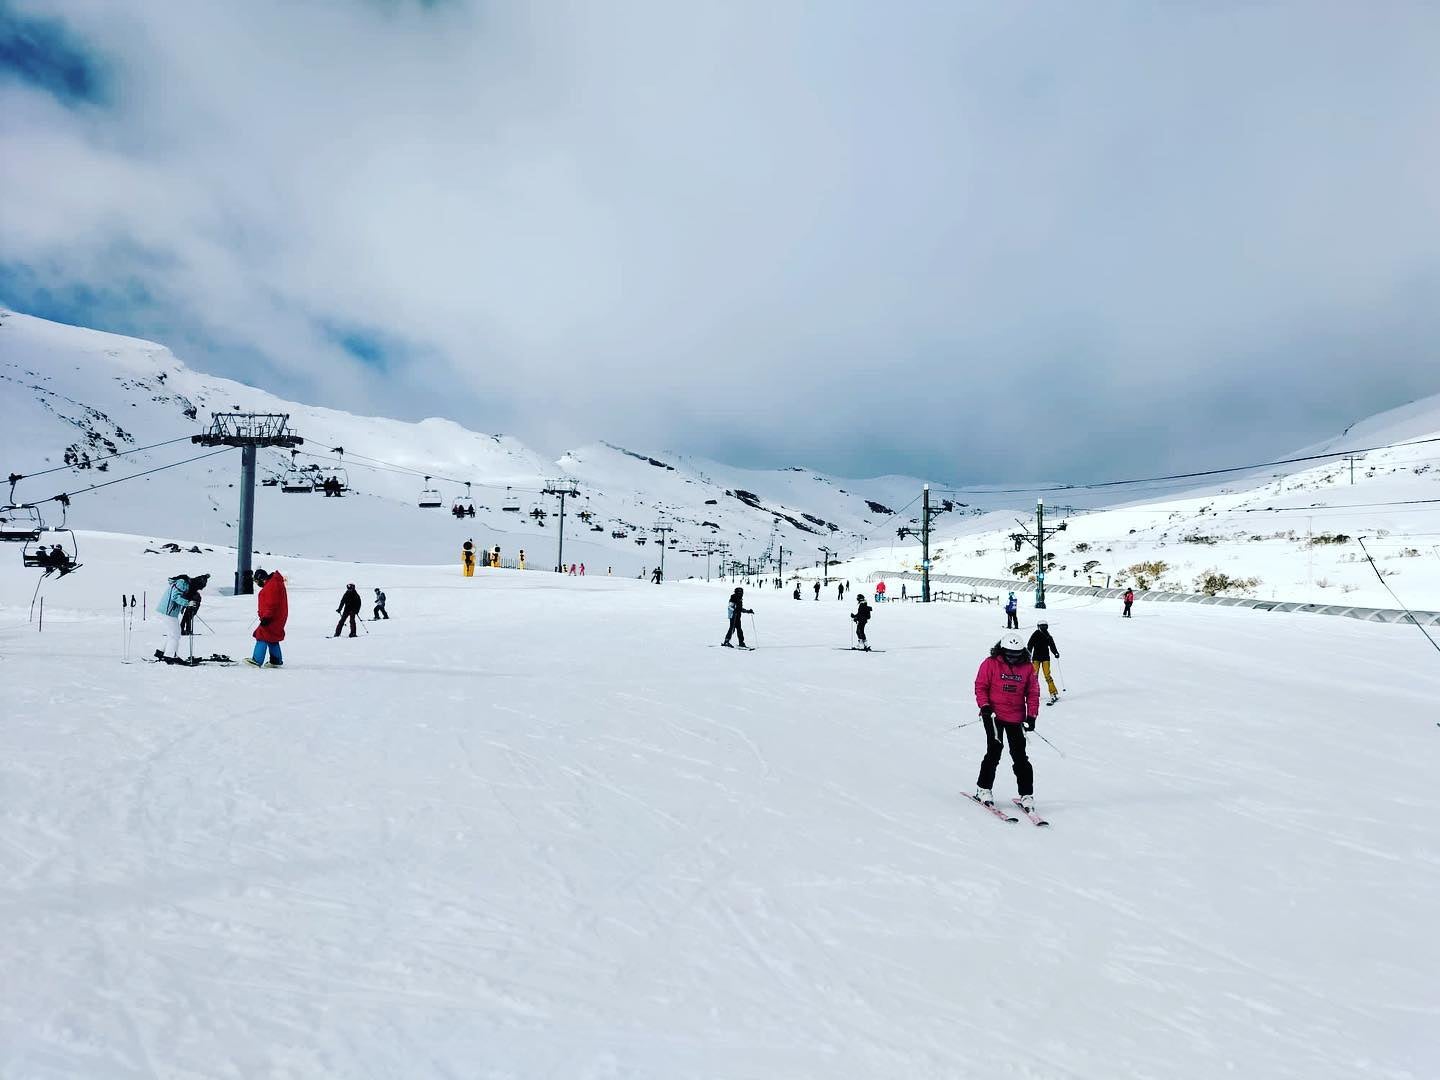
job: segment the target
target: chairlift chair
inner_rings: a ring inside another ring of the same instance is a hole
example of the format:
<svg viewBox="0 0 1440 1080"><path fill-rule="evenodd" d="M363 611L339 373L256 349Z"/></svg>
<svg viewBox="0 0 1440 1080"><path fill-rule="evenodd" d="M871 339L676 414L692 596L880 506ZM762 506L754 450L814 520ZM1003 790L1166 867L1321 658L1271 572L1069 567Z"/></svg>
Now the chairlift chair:
<svg viewBox="0 0 1440 1080"><path fill-rule="evenodd" d="M437 509L442 507L443 501L439 491L429 486L432 477L428 476L424 477L426 486L420 493L418 500L418 508Z"/></svg>
<svg viewBox="0 0 1440 1080"><path fill-rule="evenodd" d="M637 546L645 546L648 542L648 537L642 534L635 537L634 541Z"/></svg>
<svg viewBox="0 0 1440 1080"><path fill-rule="evenodd" d="M281 489L283 493L291 494L312 493L314 489L314 483L306 471L298 466L295 459L299 451L291 450L291 462L282 480Z"/></svg>
<svg viewBox="0 0 1440 1080"><path fill-rule="evenodd" d="M47 577L52 571L63 577L81 567L78 558L78 544L72 529L62 527L44 530L51 534L64 534L68 536L68 542L47 544L39 538L26 543L22 553L22 562L25 567L43 569ZM53 548L60 548L60 558L55 557Z"/></svg>
<svg viewBox="0 0 1440 1080"><path fill-rule="evenodd" d="M517 513L521 511L521 506L518 499L510 494L510 489L507 485L505 499L502 505L502 512L512 512Z"/></svg>
<svg viewBox="0 0 1440 1080"><path fill-rule="evenodd" d="M32 504L19 504L0 507L0 542L20 542L28 544L38 540L45 527L38 508Z"/></svg>
<svg viewBox="0 0 1440 1080"><path fill-rule="evenodd" d="M538 505L531 508L528 516L535 520L540 527L545 527L545 520L547 516L547 511Z"/></svg>
<svg viewBox="0 0 1440 1080"><path fill-rule="evenodd" d="M319 486L327 497L342 497L349 490L348 473L343 466L343 448L338 447L333 449L339 458L335 467L324 469Z"/></svg>

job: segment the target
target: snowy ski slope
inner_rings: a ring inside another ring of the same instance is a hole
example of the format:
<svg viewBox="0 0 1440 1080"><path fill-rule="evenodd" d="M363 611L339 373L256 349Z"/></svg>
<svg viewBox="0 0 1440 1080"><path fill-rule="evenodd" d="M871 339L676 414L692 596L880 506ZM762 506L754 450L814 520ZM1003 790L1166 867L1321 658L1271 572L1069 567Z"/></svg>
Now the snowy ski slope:
<svg viewBox="0 0 1440 1080"><path fill-rule="evenodd" d="M848 652L850 605L751 590L753 654L718 649L727 586L497 571L464 580L453 569L260 559L290 576L292 611L284 671L122 664L118 597L181 569L227 575L232 555L156 557L135 537L92 538L85 569L48 588L44 633L25 621L31 575L0 561L0 972L0 1077L276 1077L977 1078L1420 1079L1440 1075L1440 938L1432 930L1440 869L1438 667L1414 628L1159 605L1123 622L1110 607L1061 601L1050 611L1067 691L1038 727L1066 756L1033 741L1038 798L1052 829L997 822L966 801L982 746L969 682L1000 625L985 605L880 605L870 635L884 653ZM202 652L247 649L254 599L211 596L202 609ZM392 619L354 640L328 638L342 587L386 588ZM152 620L138 626L136 654L154 647ZM996 794L1014 793L1003 765Z"/></svg>

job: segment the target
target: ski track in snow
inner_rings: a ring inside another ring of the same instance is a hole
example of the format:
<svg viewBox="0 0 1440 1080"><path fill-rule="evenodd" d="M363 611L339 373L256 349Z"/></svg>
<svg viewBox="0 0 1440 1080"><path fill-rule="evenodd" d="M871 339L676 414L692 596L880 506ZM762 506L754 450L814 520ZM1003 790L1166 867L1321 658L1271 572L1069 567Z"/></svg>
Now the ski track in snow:
<svg viewBox="0 0 1440 1080"><path fill-rule="evenodd" d="M1438 893L1436 671L1414 629L1193 607L1127 623L1083 601L1051 607L1068 689L1039 725L1067 756L1032 740L1039 806L1053 828L1002 825L965 802L983 749L970 682L1002 619L983 605L878 606L871 633L887 652L863 658L831 647L848 639L848 604L794 603L785 591L755 590L764 631L753 654L714 649L728 587L498 572L463 581L451 570L303 563L282 671L121 664L112 595L155 583L157 562L119 540L93 542L85 571L50 587L44 634L25 624L31 577L0 565L0 916L0 1077L976 1077L999 1078L1428 1077L1440 1075L1440 940L1429 930ZM393 617L355 640L327 638L344 582L384 581ZM215 631L196 651L247 652L254 600L214 595L201 611ZM154 620L137 624L134 653L147 656L158 637ZM1014 791L1003 762L996 795Z"/></svg>

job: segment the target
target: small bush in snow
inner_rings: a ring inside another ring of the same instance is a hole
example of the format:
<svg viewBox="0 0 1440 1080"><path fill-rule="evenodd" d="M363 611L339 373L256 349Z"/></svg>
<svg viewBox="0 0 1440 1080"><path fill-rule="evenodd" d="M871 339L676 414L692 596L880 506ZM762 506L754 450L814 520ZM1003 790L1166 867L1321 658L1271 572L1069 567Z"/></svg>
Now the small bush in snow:
<svg viewBox="0 0 1440 1080"><path fill-rule="evenodd" d="M1123 570L1117 577L1117 583L1122 583L1129 579L1133 579L1136 587L1147 591L1170 567L1164 561L1155 561L1138 562Z"/></svg>
<svg viewBox="0 0 1440 1080"><path fill-rule="evenodd" d="M1195 589L1207 596L1228 595L1238 593L1242 595L1251 593L1261 582L1258 577L1242 578L1234 578L1216 568L1204 571L1195 578Z"/></svg>

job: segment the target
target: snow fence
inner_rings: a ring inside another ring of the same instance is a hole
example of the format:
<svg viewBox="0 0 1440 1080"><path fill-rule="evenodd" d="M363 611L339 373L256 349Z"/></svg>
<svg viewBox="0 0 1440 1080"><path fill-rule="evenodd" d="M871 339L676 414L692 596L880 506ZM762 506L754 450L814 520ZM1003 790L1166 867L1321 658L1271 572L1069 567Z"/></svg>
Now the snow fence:
<svg viewBox="0 0 1440 1080"><path fill-rule="evenodd" d="M1136 601L1181 603L1246 608L1266 611L1299 612L1348 617L1365 621L1388 623L1416 623L1420 625L1440 626L1440 612L1423 610L1408 612L1398 609L1372 608L1341 604L1320 604L1220 596L1178 592L1136 590ZM931 584L958 584L999 588L1005 590L1034 589L1030 583L1009 579L999 579L930 573ZM1124 589L1069 585L1046 585L1046 592L1099 598L1124 596ZM921 581L922 575L912 570L892 573L874 572L869 575L868 581L889 580Z"/></svg>

